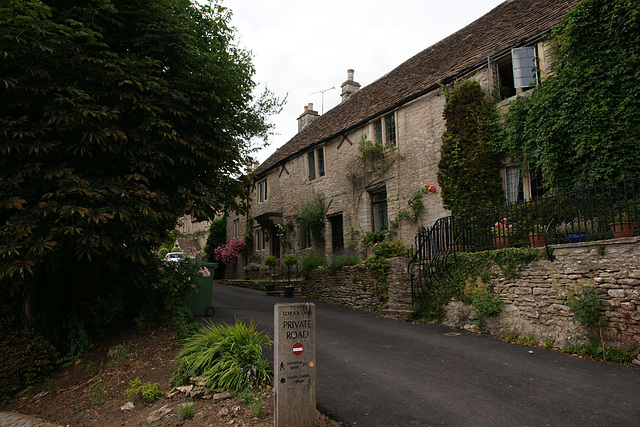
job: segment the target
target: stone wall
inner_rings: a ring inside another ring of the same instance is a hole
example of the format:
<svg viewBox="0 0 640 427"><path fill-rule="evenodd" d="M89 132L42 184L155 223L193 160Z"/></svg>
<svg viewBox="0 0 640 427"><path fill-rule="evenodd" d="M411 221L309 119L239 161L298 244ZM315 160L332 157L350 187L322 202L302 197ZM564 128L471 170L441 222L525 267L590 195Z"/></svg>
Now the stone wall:
<svg viewBox="0 0 640 427"><path fill-rule="evenodd" d="M573 321L573 314L567 303L569 293L580 293L586 287L595 287L602 300L601 313L607 317L609 324L603 329L605 340L610 345L634 345L640 348L640 237L572 244L557 245L553 247L555 259L551 261L545 259L531 263L516 279L506 280L496 267L495 291L504 303L501 314L487 319L487 331L494 335L504 336L511 331L517 331L522 337L531 335L540 341L553 340L555 348L583 342L592 334L587 328ZM473 329L474 315L470 308L454 300L448 307L448 315L445 324Z"/></svg>
<svg viewBox="0 0 640 427"><path fill-rule="evenodd" d="M361 308L368 306L379 306L381 302L382 292L371 271L367 269L362 265L358 265L343 268L332 273L325 273L322 269L312 272L311 277L306 278L299 286L302 294L326 301Z"/></svg>
<svg viewBox="0 0 640 427"><path fill-rule="evenodd" d="M314 272L313 276L302 281L300 288L302 294L310 296L327 301L359 308L370 306L376 306L394 311L405 311L411 307L411 289L410 278L407 272L408 259L404 257L389 258L391 266L387 272L387 281L389 285L386 303L384 293L376 279L374 273L362 264L343 268L333 273L325 273L321 270Z"/></svg>

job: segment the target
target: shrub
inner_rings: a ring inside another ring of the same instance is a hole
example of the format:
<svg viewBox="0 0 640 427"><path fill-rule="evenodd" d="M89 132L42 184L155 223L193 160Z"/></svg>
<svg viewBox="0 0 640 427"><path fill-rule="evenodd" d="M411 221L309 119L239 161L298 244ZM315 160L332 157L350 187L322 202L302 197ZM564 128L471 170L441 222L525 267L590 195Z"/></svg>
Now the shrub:
<svg viewBox="0 0 640 427"><path fill-rule="evenodd" d="M23 387L33 384L40 378L53 369L53 362L58 355L52 345L41 336L30 329L24 329L5 335L0 342L0 384L0 402L7 401L18 391Z"/></svg>
<svg viewBox="0 0 640 427"><path fill-rule="evenodd" d="M208 322L192 335L185 340L184 346L177 358L180 364L171 381L175 384L185 384L190 377L202 377L207 387L234 390L241 390L247 387L258 386L265 382L270 381L272 373L268 368L269 362L263 357L263 347L272 345L271 340L263 333L256 330L256 325L252 322L248 325L237 319L235 324L231 325Z"/></svg>
<svg viewBox="0 0 640 427"><path fill-rule="evenodd" d="M191 293L196 286L196 281L209 274L208 270L201 268L194 260L188 259L181 263L161 263L159 267L159 274L156 284L152 286L147 296L145 304L136 320L139 327L150 327L153 321L158 318L169 323L178 338L184 338L190 331L190 321L192 314L189 308L189 302Z"/></svg>
<svg viewBox="0 0 640 427"><path fill-rule="evenodd" d="M214 251L215 259L225 264L233 264L237 263L238 255L244 253L246 250L246 244L244 238L237 238L239 239L234 239L225 244L219 245Z"/></svg>
<svg viewBox="0 0 640 427"><path fill-rule="evenodd" d="M319 267L324 266L323 267L327 265L327 260L325 256L322 252L313 252L302 259L302 267L304 272L307 273Z"/></svg>
<svg viewBox="0 0 640 427"><path fill-rule="evenodd" d="M340 248L335 251L329 263L329 268L333 270L340 269L344 267L358 264L361 261L359 253L357 251L346 248Z"/></svg>
<svg viewBox="0 0 640 427"><path fill-rule="evenodd" d="M131 397L140 396L144 401L148 403L152 403L163 394L159 389L159 384L147 382L143 384L139 377L134 380L130 381L130 388L124 391L127 397Z"/></svg>
<svg viewBox="0 0 640 427"><path fill-rule="evenodd" d="M408 252L407 248L401 241L397 240L390 241L386 240L374 244L372 249L375 256L379 256L385 258L390 258L400 256L406 256Z"/></svg>

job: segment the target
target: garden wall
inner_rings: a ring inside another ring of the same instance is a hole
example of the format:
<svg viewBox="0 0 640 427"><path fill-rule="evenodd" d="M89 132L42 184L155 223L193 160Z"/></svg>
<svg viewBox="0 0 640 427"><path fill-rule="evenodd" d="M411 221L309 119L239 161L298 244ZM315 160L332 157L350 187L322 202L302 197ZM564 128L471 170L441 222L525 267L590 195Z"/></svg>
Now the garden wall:
<svg viewBox="0 0 640 427"><path fill-rule="evenodd" d="M628 238L553 246L554 261L543 259L532 263L515 279L507 280L497 267L492 271L495 275L495 290L504 304L500 314L486 319L488 332L494 335L504 336L511 331L516 331L522 336L530 334L541 341L553 340L555 348L584 342L590 334L589 329L573 322L573 314L567 303L567 295L572 292L580 294L585 287L595 287L601 299L601 313L608 318L609 324L603 329L606 342L611 345L634 345L640 348L640 237ZM474 314L469 307L454 300L447 308L447 319L444 324L473 329Z"/></svg>
<svg viewBox="0 0 640 427"><path fill-rule="evenodd" d="M305 278L299 286L302 294L318 299L335 303L361 308L369 306L379 306L383 295L382 290L376 281L372 272L361 265L345 267L332 273L327 273L323 268L313 271L310 277Z"/></svg>
<svg viewBox="0 0 640 427"><path fill-rule="evenodd" d="M373 272L362 265L346 267L329 274L321 271L314 272L312 277L305 279L300 286L302 294L312 297L335 303L361 308L374 306L395 311L401 311L408 310L411 306L411 289L410 278L407 272L408 259L404 257L395 257L388 260L391 266L387 271L387 281L389 285L388 291L384 290L376 280Z"/></svg>

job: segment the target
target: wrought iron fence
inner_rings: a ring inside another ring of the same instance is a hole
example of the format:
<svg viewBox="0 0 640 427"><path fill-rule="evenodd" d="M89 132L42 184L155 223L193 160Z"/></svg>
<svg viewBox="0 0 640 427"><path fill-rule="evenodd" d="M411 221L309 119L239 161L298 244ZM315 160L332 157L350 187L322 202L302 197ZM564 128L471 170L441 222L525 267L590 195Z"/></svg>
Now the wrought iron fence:
<svg viewBox="0 0 640 427"><path fill-rule="evenodd" d="M638 235L640 224L640 177L545 197L532 201L508 205L480 211L440 218L431 229L423 229L417 234L412 250L412 264L418 264L418 272L412 271L412 286L414 298L423 288L433 286L438 277L446 274L446 265L450 256L462 251L467 252L526 246L543 247L549 244L574 243Z"/></svg>

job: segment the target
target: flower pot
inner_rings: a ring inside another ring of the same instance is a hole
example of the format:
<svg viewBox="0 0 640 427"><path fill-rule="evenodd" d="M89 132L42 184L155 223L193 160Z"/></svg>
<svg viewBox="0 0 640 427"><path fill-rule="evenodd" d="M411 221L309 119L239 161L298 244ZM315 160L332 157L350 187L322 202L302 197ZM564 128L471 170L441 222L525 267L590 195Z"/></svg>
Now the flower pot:
<svg viewBox="0 0 640 427"><path fill-rule="evenodd" d="M588 238L587 237L587 233L585 232L572 232L568 233L568 239L570 243L572 243L587 242Z"/></svg>
<svg viewBox="0 0 640 427"><path fill-rule="evenodd" d="M295 287L293 286L286 286L285 289L285 295L283 295L287 298L293 298L294 294Z"/></svg>
<svg viewBox="0 0 640 427"><path fill-rule="evenodd" d="M500 249L505 248L510 246L510 237L508 236L493 236L493 242L496 249Z"/></svg>
<svg viewBox="0 0 640 427"><path fill-rule="evenodd" d="M529 234L529 238L531 246L534 247L544 247L546 242L545 239L544 233L535 233L533 234Z"/></svg>
<svg viewBox="0 0 640 427"><path fill-rule="evenodd" d="M610 224L611 229L615 238L629 237L633 237L634 230L636 225L635 222L624 221L615 222Z"/></svg>

